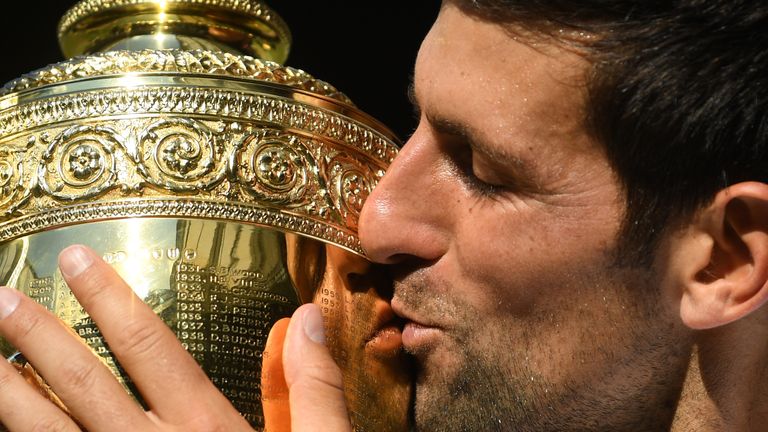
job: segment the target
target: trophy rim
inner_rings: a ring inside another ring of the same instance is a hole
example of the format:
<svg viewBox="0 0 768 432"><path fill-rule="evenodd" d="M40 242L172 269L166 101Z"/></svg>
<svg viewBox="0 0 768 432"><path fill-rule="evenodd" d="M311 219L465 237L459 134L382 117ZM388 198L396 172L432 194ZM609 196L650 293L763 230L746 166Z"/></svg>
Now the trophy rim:
<svg viewBox="0 0 768 432"><path fill-rule="evenodd" d="M301 236L335 246L359 256L366 257L356 234L350 230L309 220L302 215L289 212L279 208L272 208L236 203L223 203L191 198L181 199L153 199L128 198L104 202L73 204L23 216L0 224L0 245L5 243L39 233L53 231L64 228L102 222L138 219L169 219L206 221L244 224Z"/></svg>
<svg viewBox="0 0 768 432"><path fill-rule="evenodd" d="M84 92L121 88L121 81L129 80L135 82L136 87L155 88L165 86L179 86L181 80L185 84L197 84L197 88L223 88L215 83L227 83L226 91L234 91L238 88L247 93L257 93L279 98L331 112L359 123L371 129L393 143L391 148L397 150L400 140L389 128L374 117L358 108L341 92L319 80L312 80L306 84L309 89L293 85L241 76L198 73L182 73L149 71L145 72L132 72L102 74L45 83L41 80L24 88L20 78L11 82L0 90L0 113L32 103L56 97ZM388 158L383 158L373 153L369 153L362 149L356 149L372 157L388 163L392 161ZM12 136L0 133L0 143ZM323 86L319 93L314 87L318 84ZM19 90L5 90L12 87Z"/></svg>
<svg viewBox="0 0 768 432"><path fill-rule="evenodd" d="M129 50L107 51L76 57L39 68L10 81L0 88L0 99L12 94L43 87L88 78L93 78L134 73L164 73L168 74L218 76L283 85L299 90L303 90L316 95L334 99L351 106L355 105L346 95L327 82L316 78L303 70L246 55L235 54L205 50L184 50L174 49L162 50L146 49L137 51Z"/></svg>

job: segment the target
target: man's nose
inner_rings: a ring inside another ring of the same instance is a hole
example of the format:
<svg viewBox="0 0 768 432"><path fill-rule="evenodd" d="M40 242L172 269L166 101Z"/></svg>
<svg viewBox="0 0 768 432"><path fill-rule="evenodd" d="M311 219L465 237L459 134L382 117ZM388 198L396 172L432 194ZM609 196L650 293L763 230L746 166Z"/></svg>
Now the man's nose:
<svg viewBox="0 0 768 432"><path fill-rule="evenodd" d="M450 209L445 207L448 203L445 198L450 192L444 189L440 173L440 162L436 148L425 134L418 129L398 155L382 179L367 200L361 214L359 224L359 233L362 245L369 259L376 262L389 264L415 257L421 260L436 260L444 253L449 241Z"/></svg>

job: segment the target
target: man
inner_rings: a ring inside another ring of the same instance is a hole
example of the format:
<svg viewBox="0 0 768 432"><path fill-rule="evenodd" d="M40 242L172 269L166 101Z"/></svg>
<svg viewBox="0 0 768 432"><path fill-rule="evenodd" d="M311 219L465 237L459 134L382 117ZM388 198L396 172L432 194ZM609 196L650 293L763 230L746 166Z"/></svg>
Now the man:
<svg viewBox="0 0 768 432"><path fill-rule="evenodd" d="M758 431L768 416L768 307L768 184L766 165L768 86L766 6L741 0L660 2L596 0L576 6L560 1L446 1L419 54L415 67L414 98L420 112L420 125L367 203L361 221L361 239L371 259L391 265L396 280L392 308L408 321L402 333L403 344L419 365L414 413L417 430L612 431ZM324 347L320 315L311 305L299 308L288 329L284 363L290 392L293 430L349 430L341 389L341 378ZM177 419L189 430L238 430L230 409L203 382L179 376L174 384L195 389L200 399L215 406ZM32 314L29 302L0 291L0 329L6 335ZM91 292L88 275L102 274L97 260L64 255L61 264L77 291ZM148 431L168 428L179 401L168 401L150 413L131 413ZM171 335L138 351L176 353ZM141 382L146 370L139 357L120 347ZM98 313L113 306L94 301L85 305ZM103 429L108 422L96 414L88 419ZM7 391L0 389L0 407L6 407ZM121 420L130 410L111 410ZM196 400L186 402L201 410L206 405ZM104 334L120 330L108 322ZM132 337L121 338L130 349ZM14 343L28 343L22 334Z"/></svg>
<svg viewBox="0 0 768 432"><path fill-rule="evenodd" d="M768 411L764 343L766 332L766 262L758 262L765 248L766 184L737 181L765 179L765 168L722 167L733 184L727 188L718 169L708 168L729 146L746 153L749 147L768 144L756 129L766 125L766 112L716 94L731 82L716 82L735 61L726 57L713 66L700 47L662 46L667 37L712 48L701 28L687 29L681 20L702 20L701 27L715 25L722 11L678 10L644 12L638 3L636 14L658 14L659 27L670 26L678 33L654 35L652 16L639 28L609 29L623 35L601 34L548 22L500 23L484 20L486 9L449 1L421 49L415 72L415 99L421 110L421 124L373 196L361 221L363 242L372 260L397 264L400 272L393 302L394 311L410 320L402 339L421 367L416 392L416 425L422 430L613 430L758 430ZM694 62L667 73L684 74L688 68L714 69L700 84L632 63L678 63L682 60ZM708 116L725 124L742 121L743 136L695 123L689 116ZM563 10L563 19L589 13L586 9ZM708 145L720 145L713 155L702 154ZM728 108L747 119L728 119ZM743 76L747 89L756 84ZM738 60L746 70L752 61Z"/></svg>
<svg viewBox="0 0 768 432"><path fill-rule="evenodd" d="M392 308L407 320L402 340L419 364L414 416L418 430L613 431L763 431L768 412L766 358L768 261L766 160L767 130L765 28L768 10L751 2L612 2L572 5L565 2L448 1L422 46L415 68L414 99L420 110L420 125L367 203L361 222L361 239L372 260L393 264L397 278Z"/></svg>

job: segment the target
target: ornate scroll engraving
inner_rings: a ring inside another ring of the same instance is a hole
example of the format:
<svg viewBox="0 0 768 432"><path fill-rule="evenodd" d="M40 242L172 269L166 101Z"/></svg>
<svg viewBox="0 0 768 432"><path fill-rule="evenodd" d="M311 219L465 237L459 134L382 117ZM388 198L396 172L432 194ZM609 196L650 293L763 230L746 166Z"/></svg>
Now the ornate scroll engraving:
<svg viewBox="0 0 768 432"><path fill-rule="evenodd" d="M151 54L109 53L58 66L6 87L6 91L26 89L22 97L0 97L0 241L65 224L137 216L197 217L234 220L272 226L326 240L360 253L356 232L361 205L398 151L389 133L353 107L310 92L294 92L309 82L305 73L246 58L212 53L155 52ZM139 85L114 88L120 71L164 71L158 75L140 75ZM90 76L86 90L66 78ZM202 67L206 75L217 69L223 74L215 77L193 73ZM265 77L273 81L233 78L244 75ZM180 78L196 86L175 86ZM291 82L299 87L282 85Z"/></svg>
<svg viewBox="0 0 768 432"><path fill-rule="evenodd" d="M307 147L298 137L279 131L262 130L255 133L246 138L243 149L237 160L237 175L247 193L259 200L288 208L307 205L312 198L311 190L321 189L317 163Z"/></svg>
<svg viewBox="0 0 768 432"><path fill-rule="evenodd" d="M377 175L362 171L360 161L345 153L340 153L334 157L329 166L330 178L334 193L332 195L344 223L357 230L357 221L364 202L370 194L375 183ZM379 176L384 174L380 172Z"/></svg>
<svg viewBox="0 0 768 432"><path fill-rule="evenodd" d="M140 134L134 158L138 165L138 169L147 181L154 185L172 191L188 191L205 190L222 180L226 173L226 158L222 156L227 150L215 132L198 121L180 118L175 119L160 120L152 124Z"/></svg>
<svg viewBox="0 0 768 432"><path fill-rule="evenodd" d="M0 111L0 139L54 122L76 121L80 119L108 116L123 116L138 112L164 114L175 116L189 116L197 114L250 121L257 121L303 131L332 140L342 142L386 164L393 160L398 148L385 136L371 127L360 128L357 122L332 112L268 94L255 94L217 89L179 88L160 86L136 89L106 89L68 96L53 97Z"/></svg>
<svg viewBox="0 0 768 432"><path fill-rule="evenodd" d="M383 173L382 163L373 158L353 158L337 144L258 125L185 118L149 118L140 120L92 120L90 125L50 128L53 139L37 135L21 136L11 141L32 143L19 150L7 145L0 148L0 239L9 239L58 225L97 220L139 216L177 216L235 220L273 226L327 240L356 251L361 251L355 233L362 202ZM36 170L36 176L22 175Z"/></svg>
<svg viewBox="0 0 768 432"><path fill-rule="evenodd" d="M22 205L27 201L31 192L31 188L24 184L25 174L25 167L23 163L24 152L7 146L2 146L0 149L0 211Z"/></svg>
<svg viewBox="0 0 768 432"><path fill-rule="evenodd" d="M116 132L107 127L75 126L64 131L53 141L43 154L41 163L38 170L38 180L42 191L55 198L67 201L95 196L113 186L117 177L115 161L115 153L121 146Z"/></svg>

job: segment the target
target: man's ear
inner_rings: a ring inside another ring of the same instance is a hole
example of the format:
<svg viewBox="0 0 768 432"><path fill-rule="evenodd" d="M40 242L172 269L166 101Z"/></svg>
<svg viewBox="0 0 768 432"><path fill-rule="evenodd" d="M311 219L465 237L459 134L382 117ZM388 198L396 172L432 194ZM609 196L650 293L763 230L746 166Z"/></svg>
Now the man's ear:
<svg viewBox="0 0 768 432"><path fill-rule="evenodd" d="M680 311L682 321L688 326L695 329L706 329L724 325L749 315L768 301L768 184L753 182L745 182L733 185L720 191L710 205L700 211L688 231L673 250L672 263L680 272L682 287Z"/></svg>

